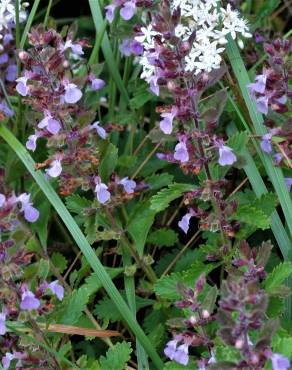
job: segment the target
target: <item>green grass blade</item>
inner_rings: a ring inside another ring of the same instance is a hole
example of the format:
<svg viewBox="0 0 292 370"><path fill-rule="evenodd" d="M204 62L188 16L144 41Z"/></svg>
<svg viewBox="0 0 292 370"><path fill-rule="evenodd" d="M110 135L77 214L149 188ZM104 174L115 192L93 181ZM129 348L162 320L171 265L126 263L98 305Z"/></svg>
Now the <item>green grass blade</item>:
<svg viewBox="0 0 292 370"><path fill-rule="evenodd" d="M234 73L238 82L239 86L257 135L264 135L267 131L264 125L264 121L262 115L257 110L255 102L251 99L247 88L247 84L250 83L249 77L238 48L235 42L229 36L229 41L226 47L227 54L231 64ZM290 195L285 184L284 177L281 169L274 166L271 157L263 152L261 158L267 174L278 196L285 218L290 234L292 236L292 203Z"/></svg>
<svg viewBox="0 0 292 370"><path fill-rule="evenodd" d="M24 47L28 33L30 29L37 11L39 4L40 4L40 0L35 0L34 2L28 18L21 38L20 45L20 49L22 49Z"/></svg>
<svg viewBox="0 0 292 370"><path fill-rule="evenodd" d="M246 163L243 168L256 195L258 197L268 192L265 184L260 174L252 157L246 148L242 148L241 153L245 159ZM292 244L286 231L283 225L277 212L275 210L271 217L271 228L280 249L284 259L289 259L288 254ZM239 118L242 123L245 130L251 134L251 131L240 110L234 101L231 95L227 92L228 99L232 105ZM257 143L253 137L252 141L261 159L262 152Z"/></svg>
<svg viewBox="0 0 292 370"><path fill-rule="evenodd" d="M163 369L163 363L147 337L137 322L125 301L123 299L103 266L97 257L94 251L81 231L73 218L63 203L41 171L35 171L35 163L25 148L9 130L2 124L0 124L0 135L9 145L20 159L31 175L57 212L90 265L93 270L97 275L104 288L122 316L124 320L136 336L155 365L159 369Z"/></svg>
<svg viewBox="0 0 292 370"><path fill-rule="evenodd" d="M124 278L125 290L128 304L133 314L136 318L136 304L135 281L134 276L126 276L125 274ZM138 370L145 370L149 369L149 365L147 355L143 347L137 338L136 342ZM122 255L124 268L125 267L131 266L132 262L131 256L126 248L122 248Z"/></svg>
<svg viewBox="0 0 292 370"><path fill-rule="evenodd" d="M115 81L116 85L119 90L124 101L128 103L129 99L128 93L120 75L118 65L116 64L114 56L108 36L105 30L103 37L101 45L103 53L105 59L110 73ZM96 30L96 38L103 32L103 26L105 21L103 18L100 5L98 0L89 0L89 3L91 10L92 15Z"/></svg>

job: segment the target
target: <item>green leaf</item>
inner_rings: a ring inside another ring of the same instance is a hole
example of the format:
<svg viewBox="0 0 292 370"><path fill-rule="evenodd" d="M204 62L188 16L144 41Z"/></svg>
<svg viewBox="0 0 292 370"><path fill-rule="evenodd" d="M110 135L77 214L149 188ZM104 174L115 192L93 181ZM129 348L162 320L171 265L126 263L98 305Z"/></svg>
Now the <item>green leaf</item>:
<svg viewBox="0 0 292 370"><path fill-rule="evenodd" d="M221 264L205 264L201 262L195 262L191 267L191 268L185 271L170 274L161 278L155 283L154 288L155 293L159 296L165 299L171 300L175 300L181 298L176 288L178 283L180 282L189 287L193 287L195 282L202 273L204 273L207 275L214 269Z"/></svg>
<svg viewBox="0 0 292 370"><path fill-rule="evenodd" d="M147 242L155 245L161 247L165 246L166 247L170 247L174 245L178 242L178 234L174 231L171 229L162 228L153 232L148 236L147 241Z"/></svg>
<svg viewBox="0 0 292 370"><path fill-rule="evenodd" d="M101 356L99 360L100 364L101 365L100 370L124 370L125 368L126 363L130 360L130 355L132 351L130 343L124 342L116 344L106 352L106 357L102 356Z"/></svg>
<svg viewBox="0 0 292 370"><path fill-rule="evenodd" d="M149 186L151 190L156 190L169 185L173 180L173 176L167 173L163 173L161 174L157 174L153 175L150 177L145 178L145 183Z"/></svg>
<svg viewBox="0 0 292 370"><path fill-rule="evenodd" d="M116 166L118 159L118 148L114 145L111 143L109 143L104 154L99 166L99 174L102 180L102 181L106 182L108 181L110 176L114 170Z"/></svg>
<svg viewBox="0 0 292 370"><path fill-rule="evenodd" d="M167 362L163 368L163 370L196 370L197 368L194 364L193 362L189 361L189 364L185 366L186 365L182 365L174 361L170 361L172 362Z"/></svg>
<svg viewBox="0 0 292 370"><path fill-rule="evenodd" d="M238 220L252 226L255 226L256 228L260 228L264 230L268 228L269 228L270 223L270 219L262 210L258 209L255 207L247 205L241 205L243 206L239 206L234 217L234 219Z"/></svg>
<svg viewBox="0 0 292 370"><path fill-rule="evenodd" d="M74 194L67 197L66 198L66 205L68 209L72 212L77 214L84 213L84 209L88 208L91 206L92 202L84 197L81 197L81 196L77 194Z"/></svg>
<svg viewBox="0 0 292 370"><path fill-rule="evenodd" d="M102 286L102 285L96 273L91 273L91 275L86 278L85 282L82 286L82 288L86 290L89 296L98 291ZM113 268L107 267L106 270L109 276L113 279L122 273L125 270L122 268Z"/></svg>
<svg viewBox="0 0 292 370"><path fill-rule="evenodd" d="M185 192L189 191L194 190L194 185L190 184L186 184L177 183L169 185L167 189L166 187L163 189L151 198L150 203L151 201L151 209L155 210L157 212L163 211L165 209L169 206L170 202L178 198Z"/></svg>
<svg viewBox="0 0 292 370"><path fill-rule="evenodd" d="M137 250L140 256L143 254L144 247L148 233L153 223L156 212L150 208L149 202L141 202L135 210L131 217L129 221L127 230L133 239L135 243L135 247Z"/></svg>
<svg viewBox="0 0 292 370"><path fill-rule="evenodd" d="M148 91L144 89L144 91L141 91L130 100L130 107L133 109L138 109L145 105L147 102L153 98L153 95Z"/></svg>
<svg viewBox="0 0 292 370"><path fill-rule="evenodd" d="M41 280L45 280L47 277L49 273L50 269L49 262L46 260L42 258L38 261L38 275Z"/></svg>
<svg viewBox="0 0 292 370"><path fill-rule="evenodd" d="M57 212L80 249L93 270L98 276L102 284L115 306L117 308L124 320L139 340L152 360L156 368L160 369L163 365L163 363L156 351L143 331L137 322L135 317L130 310L127 304L124 300L108 275L105 269L71 215L58 196L48 181L41 172L35 170L35 163L32 158L24 147L4 125L2 121L0 125L0 134L13 150L20 159Z"/></svg>
<svg viewBox="0 0 292 370"><path fill-rule="evenodd" d="M73 325L78 321L81 316L84 309L85 309L89 299L89 292L83 287L82 287L72 293L68 299L65 298L63 302L62 301L62 306L64 306L64 308L63 312L59 321L62 324Z"/></svg>
<svg viewBox="0 0 292 370"><path fill-rule="evenodd" d="M243 148L245 147L248 141L248 136L246 132L245 131L241 131L236 133L228 139L227 144L229 146L236 152L238 152Z"/></svg>
<svg viewBox="0 0 292 370"><path fill-rule="evenodd" d="M266 279L264 285L266 291L269 292L274 290L282 284L285 280L287 278L292 274L292 263L290 262L283 262L276 266Z"/></svg>
<svg viewBox="0 0 292 370"><path fill-rule="evenodd" d="M58 252L54 252L51 257L51 260L54 266L58 269L60 274L62 274L65 270L67 268L67 264L68 264L67 260L62 254Z"/></svg>

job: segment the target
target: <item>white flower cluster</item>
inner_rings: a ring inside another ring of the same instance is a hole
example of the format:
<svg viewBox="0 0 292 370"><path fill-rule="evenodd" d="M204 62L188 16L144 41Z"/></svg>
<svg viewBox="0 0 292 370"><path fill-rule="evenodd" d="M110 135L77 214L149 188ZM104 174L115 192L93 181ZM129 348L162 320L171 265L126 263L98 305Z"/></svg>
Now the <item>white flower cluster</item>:
<svg viewBox="0 0 292 370"><path fill-rule="evenodd" d="M232 10L229 3L226 8L221 7L218 0L172 0L171 4L172 10L180 6L181 14L181 23L177 25L175 30L176 36L186 41L195 31L195 38L190 51L185 60L185 70L197 74L203 71L209 72L220 67L222 59L221 55L225 49L224 45L227 43L226 35L230 35L235 41L236 37L241 48L243 44L241 37L252 37L248 30L247 22L242 18L237 10ZM144 27L140 31L144 34L135 38L135 39L143 44L145 51L140 60L140 64L144 67L141 77L148 81L155 72L155 68L151 64L151 60L149 60L149 49L153 48L154 42L152 37L158 34L153 30L151 25Z"/></svg>
<svg viewBox="0 0 292 370"><path fill-rule="evenodd" d="M0 0L0 31L1 33L4 29L8 29L11 25L16 23L15 14L15 1L13 0ZM25 2L21 4L21 1L19 1L19 18L20 22L23 22L26 18L26 13L25 8L30 4L26 2Z"/></svg>

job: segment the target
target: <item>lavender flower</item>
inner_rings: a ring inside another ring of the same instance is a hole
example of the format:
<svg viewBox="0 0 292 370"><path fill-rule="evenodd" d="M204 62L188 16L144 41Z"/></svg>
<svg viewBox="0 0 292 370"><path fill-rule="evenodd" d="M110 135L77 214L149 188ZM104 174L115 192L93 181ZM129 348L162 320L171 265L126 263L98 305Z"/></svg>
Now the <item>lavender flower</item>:
<svg viewBox="0 0 292 370"><path fill-rule="evenodd" d="M292 184L292 178L285 178L285 183L288 191L290 192Z"/></svg>
<svg viewBox="0 0 292 370"><path fill-rule="evenodd" d="M89 79L91 83L91 90L93 91L97 91L101 89L105 86L105 81L101 79L97 78L96 79L93 75L92 77L89 77Z"/></svg>
<svg viewBox="0 0 292 370"><path fill-rule="evenodd" d="M91 129L95 129L98 135L103 139L105 139L107 137L107 133L106 133L105 129L100 126L100 122L98 121L94 123L90 126Z"/></svg>
<svg viewBox="0 0 292 370"><path fill-rule="evenodd" d="M268 134L263 135L260 143L261 149L265 152L269 154L272 152L272 143L271 145L272 134L270 133L266 133Z"/></svg>
<svg viewBox="0 0 292 370"><path fill-rule="evenodd" d="M268 114L268 105L269 101L268 97L264 96L262 96L256 99L256 105L259 112L266 115Z"/></svg>
<svg viewBox="0 0 292 370"><path fill-rule="evenodd" d="M52 292L58 299L58 300L62 301L64 296L64 290L63 286L59 284L58 280L56 280L52 282L48 285L48 287Z"/></svg>
<svg viewBox="0 0 292 370"><path fill-rule="evenodd" d="M76 84L72 83L67 83L65 86L65 90L64 99L66 103L70 104L74 104L80 100L82 96L82 92L81 91L77 86Z"/></svg>
<svg viewBox="0 0 292 370"><path fill-rule="evenodd" d="M193 218L193 214L194 213L190 212L186 214L185 214L179 222L178 225L183 231L187 234L187 233L189 229L189 223L192 216Z"/></svg>
<svg viewBox="0 0 292 370"><path fill-rule="evenodd" d="M38 127L42 129L42 128L46 128L51 134L57 134L60 130L61 126L59 121L53 118L52 117L50 112L49 111L45 111L45 115L44 119L39 122Z"/></svg>
<svg viewBox="0 0 292 370"><path fill-rule="evenodd" d="M19 94L25 97L26 96L28 95L29 89L27 85L28 77L24 76L23 77L19 77L16 81L17 82L16 89Z"/></svg>
<svg viewBox="0 0 292 370"><path fill-rule="evenodd" d="M40 305L40 302L31 291L27 290L25 290L22 294L22 296L20 305L20 309L29 311L38 309Z"/></svg>
<svg viewBox="0 0 292 370"><path fill-rule="evenodd" d="M35 134L29 136L27 141L26 143L26 147L28 150L35 151L36 149L37 144L37 140L39 137L39 135L37 131Z"/></svg>
<svg viewBox="0 0 292 370"><path fill-rule="evenodd" d="M251 96L254 97L256 92L259 93L263 94L265 92L267 79L267 75L268 74L264 73L261 75L257 75L254 83L251 83L247 85L248 88Z"/></svg>
<svg viewBox="0 0 292 370"><path fill-rule="evenodd" d="M106 18L110 24L111 23L112 23L114 18L114 14L116 7L116 6L117 5L111 4L105 7L106 11Z"/></svg>
<svg viewBox="0 0 292 370"><path fill-rule="evenodd" d="M164 350L164 354L169 358L172 360L173 360L175 355L178 341L178 340L173 339L175 340L168 341Z"/></svg>
<svg viewBox="0 0 292 370"><path fill-rule="evenodd" d="M4 203L5 205L6 199L6 198L4 194L0 193L0 208L3 207Z"/></svg>
<svg viewBox="0 0 292 370"><path fill-rule="evenodd" d="M6 323L6 315L3 311L1 314L0 312L0 335L4 335L5 334L7 329L6 328L5 321Z"/></svg>
<svg viewBox="0 0 292 370"><path fill-rule="evenodd" d="M6 73L5 77L8 82L12 82L16 80L17 74L17 68L16 64L11 64L7 67L6 72Z"/></svg>
<svg viewBox="0 0 292 370"><path fill-rule="evenodd" d="M46 174L53 178L54 178L58 177L61 173L62 172L62 168L61 161L58 159L57 159L53 161L52 162L49 169L46 169Z"/></svg>
<svg viewBox="0 0 292 370"><path fill-rule="evenodd" d="M188 162L189 160L189 154L187 148L186 143L182 141L180 141L175 147L174 158L182 163Z"/></svg>
<svg viewBox="0 0 292 370"><path fill-rule="evenodd" d="M39 217L39 211L35 208L33 207L31 202L30 201L30 194L24 193L17 198L17 201L21 202L22 207L21 208L20 212L24 212L24 216L27 221L31 223L32 223L36 222Z"/></svg>
<svg viewBox="0 0 292 370"><path fill-rule="evenodd" d="M133 180L127 178L129 177L126 177L124 178L117 183L121 185L124 187L124 191L129 194L135 193L134 192L134 190L136 186L136 182Z"/></svg>
<svg viewBox="0 0 292 370"><path fill-rule="evenodd" d="M14 354L10 353L6 353L4 357L2 359L2 364L3 370L8 370L10 367L11 361L16 358L15 357Z"/></svg>
<svg viewBox="0 0 292 370"><path fill-rule="evenodd" d="M120 14L123 19L128 21L129 20L133 17L136 11L136 6L134 2L132 1L126 1L120 11Z"/></svg>
<svg viewBox="0 0 292 370"><path fill-rule="evenodd" d="M188 348L189 346L186 344L181 344L177 349L174 355L174 360L178 363L182 365L187 365L189 361Z"/></svg>
<svg viewBox="0 0 292 370"><path fill-rule="evenodd" d="M230 147L224 145L220 145L219 148L219 160L218 162L221 166L232 165L237 159L233 151Z"/></svg>
<svg viewBox="0 0 292 370"><path fill-rule="evenodd" d="M173 120L177 113L177 108L173 106L171 112L163 113L162 112L161 116L163 119L160 123L160 129L166 134L171 134L172 132L173 126L172 128L173 122Z"/></svg>
<svg viewBox="0 0 292 370"><path fill-rule="evenodd" d="M275 353L271 356L272 366L273 366L273 370L286 370L290 368L290 361L284 356L280 354Z"/></svg>
<svg viewBox="0 0 292 370"><path fill-rule="evenodd" d="M73 40L68 40L65 42L64 49L65 50L69 48L71 48L72 52L77 55L83 55L84 53L82 49L82 46L81 45L76 43L77 44L73 44L72 41Z"/></svg>
<svg viewBox="0 0 292 370"><path fill-rule="evenodd" d="M95 182L96 182L95 193L96 191L97 200L102 204L106 203L110 198L110 192L106 189L108 189L108 186L101 182L101 181L100 177L96 177Z"/></svg>

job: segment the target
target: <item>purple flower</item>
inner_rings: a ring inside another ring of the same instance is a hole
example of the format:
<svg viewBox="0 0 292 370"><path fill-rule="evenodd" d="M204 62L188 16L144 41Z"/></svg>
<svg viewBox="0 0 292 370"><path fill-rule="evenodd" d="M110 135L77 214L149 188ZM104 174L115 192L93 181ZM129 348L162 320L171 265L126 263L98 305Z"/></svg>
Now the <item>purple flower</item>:
<svg viewBox="0 0 292 370"><path fill-rule="evenodd" d="M101 80L103 79L95 78L93 78L89 81L91 81L91 90L96 91L100 90L101 89L105 86L105 81Z"/></svg>
<svg viewBox="0 0 292 370"><path fill-rule="evenodd" d="M186 143L182 141L180 141L175 147L174 158L182 163L184 163L188 161L189 160L189 156L187 148Z"/></svg>
<svg viewBox="0 0 292 370"><path fill-rule="evenodd" d="M45 170L45 171L50 177L54 178L58 177L61 173L62 172L62 168L61 161L58 159L55 160L51 162L53 163L50 164L50 168Z"/></svg>
<svg viewBox="0 0 292 370"><path fill-rule="evenodd" d="M40 305L40 302L31 291L27 290L25 290L22 294L22 296L20 305L20 309L29 311L38 309Z"/></svg>
<svg viewBox="0 0 292 370"><path fill-rule="evenodd" d="M59 284L58 280L56 280L52 282L48 285L48 287L52 292L58 299L58 300L62 301L64 296L64 290L63 286Z"/></svg>
<svg viewBox="0 0 292 370"><path fill-rule="evenodd" d="M292 184L292 178L285 178L285 183L288 191L290 192Z"/></svg>
<svg viewBox="0 0 292 370"><path fill-rule="evenodd" d="M107 136L107 134L104 128L100 127L100 122L98 121L94 123L90 126L91 129L95 129L98 135L103 139L105 139Z"/></svg>
<svg viewBox="0 0 292 370"><path fill-rule="evenodd" d="M119 49L122 55L125 56L130 56L132 53L131 44L131 40L127 38L123 39L123 40L119 46Z"/></svg>
<svg viewBox="0 0 292 370"><path fill-rule="evenodd" d="M108 186L106 184L102 183L100 177L96 177L95 182L96 180L96 185L95 190L97 198L98 201L102 204L106 203L110 198L111 194L110 193L107 189L108 189Z"/></svg>
<svg viewBox="0 0 292 370"><path fill-rule="evenodd" d="M141 43L134 39L131 44L131 49L133 54L137 55L141 55L143 52L143 45Z"/></svg>
<svg viewBox="0 0 292 370"><path fill-rule="evenodd" d="M219 147L219 159L218 163L222 166L228 165L232 165L237 159L231 148L222 144Z"/></svg>
<svg viewBox="0 0 292 370"><path fill-rule="evenodd" d="M284 156L280 153L277 153L273 155L274 163L277 165L279 165L283 157Z"/></svg>
<svg viewBox="0 0 292 370"><path fill-rule="evenodd" d="M4 101L0 102L0 109L6 116L11 117L15 114L14 113L13 110L10 109L5 101L3 100Z"/></svg>
<svg viewBox="0 0 292 370"><path fill-rule="evenodd" d="M28 77L27 77L23 76L25 77L21 77L17 79L16 78L17 86L16 84L16 89L19 94L23 96L27 96L28 94L29 89L27 85L27 83Z"/></svg>
<svg viewBox="0 0 292 370"><path fill-rule="evenodd" d="M12 82L16 80L17 74L17 65L15 64L11 64L7 67L6 71L6 75L5 77L7 81Z"/></svg>
<svg viewBox="0 0 292 370"><path fill-rule="evenodd" d="M185 214L179 222L178 225L183 231L187 234L187 233L189 229L189 223L192 216L193 218L193 214L194 213L190 212L186 214Z"/></svg>
<svg viewBox="0 0 292 370"><path fill-rule="evenodd" d="M167 342L166 346L164 350L164 354L169 358L172 360L173 360L176 352L176 348L177 346L178 340L172 340L168 342Z"/></svg>
<svg viewBox="0 0 292 370"><path fill-rule="evenodd" d="M290 361L284 356L280 354L275 353L271 356L272 366L273 366L273 370L286 370L290 368Z"/></svg>
<svg viewBox="0 0 292 370"><path fill-rule="evenodd" d="M270 133L266 133L268 134L263 135L260 144L262 150L267 153L271 153L272 151L272 143L271 145L272 134Z"/></svg>
<svg viewBox="0 0 292 370"><path fill-rule="evenodd" d="M158 81L158 77L156 76L151 76L149 80L148 81L150 85L150 90L157 96L159 96L160 89L159 88Z"/></svg>
<svg viewBox="0 0 292 370"><path fill-rule="evenodd" d="M7 329L6 328L5 321L6 323L6 315L3 311L1 314L0 312L0 335L4 335L5 334Z"/></svg>
<svg viewBox="0 0 292 370"><path fill-rule="evenodd" d="M2 359L2 364L3 370L8 370L10 366L12 360L16 358L15 357L14 354L10 353L6 353L4 357Z"/></svg>
<svg viewBox="0 0 292 370"><path fill-rule="evenodd" d="M0 55L0 64L4 64L8 62L9 58L8 59L8 54L6 53L4 53Z"/></svg>
<svg viewBox="0 0 292 370"><path fill-rule="evenodd" d="M21 202L21 206L20 212L24 212L24 216L27 221L31 223L32 223L36 222L39 217L39 211L35 208L33 207L31 202L30 201L30 194L24 193L17 198L17 201Z"/></svg>
<svg viewBox="0 0 292 370"><path fill-rule="evenodd" d="M78 88L76 84L72 83L68 83L67 85L66 83L65 90L64 99L66 103L70 104L74 104L81 99L82 95L82 93L80 89Z"/></svg>
<svg viewBox="0 0 292 370"><path fill-rule="evenodd" d="M59 121L53 118L52 117L49 111L45 111L44 115L46 116L39 122L38 127L42 129L45 128L52 134L57 134L60 130L61 126Z"/></svg>
<svg viewBox="0 0 292 370"><path fill-rule="evenodd" d="M134 190L136 186L136 182L133 180L129 180L128 177L126 177L124 178L117 183L121 185L124 187L124 191L129 194L135 193L134 192Z"/></svg>
<svg viewBox="0 0 292 370"><path fill-rule="evenodd" d="M26 143L26 147L28 150L35 151L36 149L37 144L36 146L37 139L39 138L39 135L37 131L34 135L30 135L28 138L27 142Z"/></svg>
<svg viewBox="0 0 292 370"><path fill-rule="evenodd" d="M6 198L4 194L0 193L0 208L3 207L4 203L5 205L6 199Z"/></svg>
<svg viewBox="0 0 292 370"><path fill-rule="evenodd" d="M171 112L163 113L162 112L161 116L163 119L164 120L160 121L160 128L163 132L165 134L171 134L173 127L173 120L177 113L177 108L173 106Z"/></svg>
<svg viewBox="0 0 292 370"><path fill-rule="evenodd" d="M255 79L255 82L248 85L247 86L251 95L252 96L254 97L256 92L259 93L263 94L265 92L266 86L267 76L265 73L261 75L257 75Z"/></svg>
<svg viewBox="0 0 292 370"><path fill-rule="evenodd" d="M120 12L121 17L125 20L130 20L134 15L136 10L136 6L134 2L132 1L126 1L121 9Z"/></svg>
<svg viewBox="0 0 292 370"><path fill-rule="evenodd" d="M105 7L106 11L106 19L107 19L109 23L112 23L114 18L114 14L116 7L116 5L112 4L110 5L109 5Z"/></svg>
<svg viewBox="0 0 292 370"><path fill-rule="evenodd" d="M177 349L174 355L174 360L178 363L185 366L187 365L189 361L188 348L189 346L186 344L181 344Z"/></svg>
<svg viewBox="0 0 292 370"><path fill-rule="evenodd" d="M256 105L259 112L266 115L268 114L268 101L269 101L268 97L264 96L262 96L256 99Z"/></svg>
<svg viewBox="0 0 292 370"><path fill-rule="evenodd" d="M72 52L77 55L83 55L84 53L82 49L82 46L78 44L73 44L71 40L67 40L65 43L63 50L65 50L69 48L71 48Z"/></svg>

